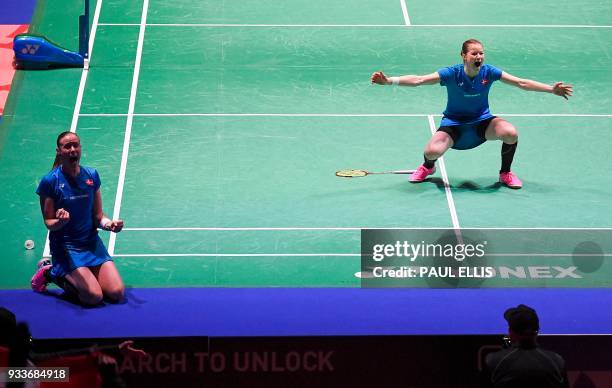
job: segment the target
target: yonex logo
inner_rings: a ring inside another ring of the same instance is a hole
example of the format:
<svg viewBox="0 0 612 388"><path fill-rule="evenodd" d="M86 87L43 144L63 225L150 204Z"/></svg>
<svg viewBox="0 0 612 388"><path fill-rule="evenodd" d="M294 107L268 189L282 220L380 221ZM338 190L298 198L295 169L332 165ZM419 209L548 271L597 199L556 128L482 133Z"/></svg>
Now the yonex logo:
<svg viewBox="0 0 612 388"><path fill-rule="evenodd" d="M32 54L32 55L36 53L40 46L41 45L32 45L26 44L24 48L21 50L22 54Z"/></svg>

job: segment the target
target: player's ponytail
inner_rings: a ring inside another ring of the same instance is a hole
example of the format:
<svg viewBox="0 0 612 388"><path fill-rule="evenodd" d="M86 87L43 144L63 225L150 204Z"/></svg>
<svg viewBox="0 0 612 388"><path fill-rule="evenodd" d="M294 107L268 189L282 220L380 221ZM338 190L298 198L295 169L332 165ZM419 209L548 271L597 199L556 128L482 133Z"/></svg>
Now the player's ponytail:
<svg viewBox="0 0 612 388"><path fill-rule="evenodd" d="M59 155L56 154L56 155L52 168L52 170L59 166L61 164Z"/></svg>

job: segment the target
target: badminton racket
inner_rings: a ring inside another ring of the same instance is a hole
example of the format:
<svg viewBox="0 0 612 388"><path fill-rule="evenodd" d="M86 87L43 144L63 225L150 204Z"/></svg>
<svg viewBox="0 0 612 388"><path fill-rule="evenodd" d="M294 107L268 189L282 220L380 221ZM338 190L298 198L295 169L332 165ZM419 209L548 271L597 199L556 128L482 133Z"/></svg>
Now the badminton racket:
<svg viewBox="0 0 612 388"><path fill-rule="evenodd" d="M343 169L345 170L340 170L336 172L336 176L341 177L349 178L360 177L364 177L368 175L381 174L412 174L415 170L399 170L379 172L374 172L365 170L357 169Z"/></svg>

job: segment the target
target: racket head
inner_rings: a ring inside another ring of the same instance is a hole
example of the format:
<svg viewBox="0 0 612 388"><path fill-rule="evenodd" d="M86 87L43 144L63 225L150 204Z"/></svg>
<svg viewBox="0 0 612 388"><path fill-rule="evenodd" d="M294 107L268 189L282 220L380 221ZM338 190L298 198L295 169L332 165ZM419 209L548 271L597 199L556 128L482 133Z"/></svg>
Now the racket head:
<svg viewBox="0 0 612 388"><path fill-rule="evenodd" d="M344 170L340 170L336 172L336 176L341 177L351 178L356 177L363 177L369 174L368 173L368 172L364 170L346 169Z"/></svg>

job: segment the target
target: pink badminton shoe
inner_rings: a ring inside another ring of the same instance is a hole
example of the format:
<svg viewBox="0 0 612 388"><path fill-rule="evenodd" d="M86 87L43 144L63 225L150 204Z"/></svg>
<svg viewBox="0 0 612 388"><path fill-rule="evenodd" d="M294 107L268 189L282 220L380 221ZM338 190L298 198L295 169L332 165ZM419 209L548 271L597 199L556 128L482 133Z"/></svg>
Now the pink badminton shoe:
<svg viewBox="0 0 612 388"><path fill-rule="evenodd" d="M500 182L510 188L515 189L520 189L522 186L522 181L515 175L511 172L502 172L499 176L499 182Z"/></svg>
<svg viewBox="0 0 612 388"><path fill-rule="evenodd" d="M411 175L409 178L409 181L414 183L421 182L425 180L427 176L432 175L436 170L435 166L430 169L424 166L425 165L420 165Z"/></svg>
<svg viewBox="0 0 612 388"><path fill-rule="evenodd" d="M52 267L51 261L47 258L43 258L38 262L37 266L37 270L31 279L31 285L32 289L36 292L41 293L46 291L47 286L50 282L49 278L47 273Z"/></svg>

